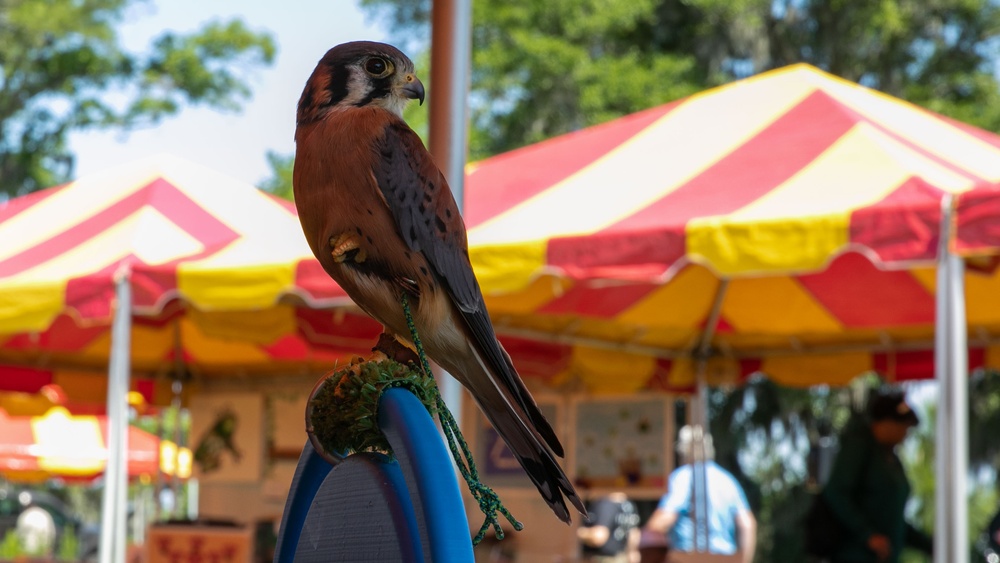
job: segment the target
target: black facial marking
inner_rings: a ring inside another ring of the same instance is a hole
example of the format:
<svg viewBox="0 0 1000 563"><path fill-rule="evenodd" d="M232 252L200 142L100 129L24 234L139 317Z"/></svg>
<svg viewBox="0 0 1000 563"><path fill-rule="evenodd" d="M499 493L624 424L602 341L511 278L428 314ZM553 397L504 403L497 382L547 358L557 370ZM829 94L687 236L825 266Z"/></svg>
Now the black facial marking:
<svg viewBox="0 0 1000 563"><path fill-rule="evenodd" d="M372 80L372 84L373 88L365 98L359 101L356 105L360 107L367 105L375 99L387 97L391 90L391 82L388 77L381 79L376 79Z"/></svg>
<svg viewBox="0 0 1000 563"><path fill-rule="evenodd" d="M332 68L330 72L330 80L326 88L330 95L329 106L334 106L346 98L348 94L347 81L349 74L346 68L339 67L337 68Z"/></svg>
<svg viewBox="0 0 1000 563"><path fill-rule="evenodd" d="M324 107L333 106L343 101L348 96L348 81L351 75L347 67L356 66L374 56L380 57L393 62L398 72L411 72L413 65L409 58L395 47L382 43L363 41L357 41L340 44L328 50L321 60L316 70L328 76L328 81L325 86L330 98L328 102L323 104ZM388 95L391 90L391 76L372 80L374 89L365 100L360 101L358 105L364 105L375 99ZM312 105L321 96L319 91L312 91L302 96L299 109ZM365 72L358 67L357 71Z"/></svg>

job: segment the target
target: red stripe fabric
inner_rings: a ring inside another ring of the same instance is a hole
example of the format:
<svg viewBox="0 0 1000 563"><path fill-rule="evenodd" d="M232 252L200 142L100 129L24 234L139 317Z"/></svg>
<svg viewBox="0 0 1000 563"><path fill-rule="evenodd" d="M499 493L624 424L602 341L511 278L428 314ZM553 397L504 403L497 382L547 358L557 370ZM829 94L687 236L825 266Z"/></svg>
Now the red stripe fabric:
<svg viewBox="0 0 1000 563"><path fill-rule="evenodd" d="M596 277L614 274L633 279L643 275L659 275L686 253L685 226L691 218L722 215L734 212L766 194L806 166L855 125L856 117L823 92L814 92L755 136L686 184L601 232L591 235L553 239L549 243L549 263L562 268L572 277ZM668 153L664 158L667 166L670 158ZM815 124L804 128L803 123Z"/></svg>
<svg viewBox="0 0 1000 563"><path fill-rule="evenodd" d="M626 116L610 122L558 137L487 159L476 165L465 184L471 189L464 201L463 216L467 226L471 228L558 183L617 147L665 115L676 106L676 102Z"/></svg>
<svg viewBox="0 0 1000 563"><path fill-rule="evenodd" d="M290 334L282 337L270 344L262 347L272 358L283 360L303 360L309 358L309 347L301 338L296 335Z"/></svg>
<svg viewBox="0 0 1000 563"><path fill-rule="evenodd" d="M121 264L131 264L138 260L130 254L118 262L109 265L93 274L68 280L65 293L66 306L74 310L83 319L105 319L111 317L115 300L115 289L112 280L115 272Z"/></svg>
<svg viewBox="0 0 1000 563"><path fill-rule="evenodd" d="M940 210L942 191L928 184L919 178L910 177L882 200L872 205L853 211L850 218L849 235L850 241L872 249L883 262L918 260L931 260L936 256L940 225Z"/></svg>
<svg viewBox="0 0 1000 563"><path fill-rule="evenodd" d="M639 301L659 287L652 284L626 284L613 286L593 287L586 284L579 284L572 287L563 295L549 302L539 309L540 314L572 314L590 317L613 318Z"/></svg>
<svg viewBox="0 0 1000 563"><path fill-rule="evenodd" d="M873 363L875 371L893 381L904 381L932 379L935 375L934 350L921 350L918 351L882 352L873 354ZM981 367L985 364L985 348L968 348L968 367L970 372Z"/></svg>
<svg viewBox="0 0 1000 563"><path fill-rule="evenodd" d="M904 271L880 271L861 254L849 253L836 258L826 270L819 273L800 276L796 280L828 311L845 326L850 328L879 327L897 327L934 324L934 297L912 275Z"/></svg>
<svg viewBox="0 0 1000 563"><path fill-rule="evenodd" d="M572 346L565 344L535 341L523 338L508 336L500 336L501 343L510 356L519 373L523 377L537 378L543 380L548 380L568 369L572 358Z"/></svg>
<svg viewBox="0 0 1000 563"><path fill-rule="evenodd" d="M0 222L10 218L59 193L62 189L66 188L69 184L65 184L34 192L0 203Z"/></svg>
<svg viewBox="0 0 1000 563"><path fill-rule="evenodd" d="M346 292L335 283L323 269L319 262L313 258L300 261L296 266L295 279L295 286L304 290L314 299L346 298Z"/></svg>
<svg viewBox="0 0 1000 563"><path fill-rule="evenodd" d="M240 235L218 220L165 180L158 179L90 217L35 246L0 261L0 277L6 277L47 262L71 250L83 242L100 234L147 205L157 210L206 247L218 249L238 238Z"/></svg>
<svg viewBox="0 0 1000 563"><path fill-rule="evenodd" d="M1000 223L997 219L1000 215L1000 185L991 185L967 192L958 196L957 215L956 225L957 225L956 251L964 253L983 253L996 254L1000 248Z"/></svg>
<svg viewBox="0 0 1000 563"><path fill-rule="evenodd" d="M240 238L240 234L233 230L173 185L159 177L140 191L148 194L148 205L157 210L189 235L199 241L207 249L219 249Z"/></svg>
<svg viewBox="0 0 1000 563"><path fill-rule="evenodd" d="M53 375L51 371L25 367L11 366L0 365L0 389L6 391L32 393L36 393L45 385L52 383Z"/></svg>
<svg viewBox="0 0 1000 563"><path fill-rule="evenodd" d="M756 135L687 183L650 205L607 229L610 233L683 226L693 217L707 217L729 214L753 202L787 180L820 155L855 125L857 119L827 94L818 90L811 94ZM663 165L669 166L670 155L665 153Z"/></svg>
<svg viewBox="0 0 1000 563"><path fill-rule="evenodd" d="M146 378L140 378L135 380L134 385L134 390L142 395L147 404L151 405L155 404L155 394L156 384L155 380Z"/></svg>
<svg viewBox="0 0 1000 563"><path fill-rule="evenodd" d="M12 350L25 351L44 350L48 352L78 352L108 330L107 326L93 326L79 327L71 316L65 314L57 317L47 330L39 333L13 335L3 343L3 348ZM0 390L7 390L1 384Z"/></svg>
<svg viewBox="0 0 1000 563"><path fill-rule="evenodd" d="M133 269L131 280L133 303L135 307L148 308L163 304L161 300L166 293L177 289L177 268L173 265L161 265L159 266L143 266Z"/></svg>
<svg viewBox="0 0 1000 563"><path fill-rule="evenodd" d="M611 277L637 280L655 277L663 273L665 269L686 254L684 226L679 226L655 228L630 232L602 232L585 236L553 238L549 241L547 247L548 264L561 268L566 276L576 279Z"/></svg>

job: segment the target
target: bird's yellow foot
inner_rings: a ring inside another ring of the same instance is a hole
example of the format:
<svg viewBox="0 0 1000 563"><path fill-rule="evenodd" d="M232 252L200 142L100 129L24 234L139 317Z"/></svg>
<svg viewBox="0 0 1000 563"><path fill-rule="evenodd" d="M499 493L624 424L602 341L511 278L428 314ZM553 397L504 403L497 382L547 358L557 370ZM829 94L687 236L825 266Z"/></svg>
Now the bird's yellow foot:
<svg viewBox="0 0 1000 563"><path fill-rule="evenodd" d="M360 247L358 237L352 233L347 232L335 237L331 237L329 241L333 258L337 263L341 263L349 259L357 263L361 263L365 261L367 257L366 251Z"/></svg>

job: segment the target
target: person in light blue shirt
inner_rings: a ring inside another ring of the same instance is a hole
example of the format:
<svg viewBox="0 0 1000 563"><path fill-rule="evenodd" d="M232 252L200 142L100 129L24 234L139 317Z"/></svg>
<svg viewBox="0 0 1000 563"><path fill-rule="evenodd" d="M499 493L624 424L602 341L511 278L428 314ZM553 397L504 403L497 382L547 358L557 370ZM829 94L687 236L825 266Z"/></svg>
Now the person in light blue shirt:
<svg viewBox="0 0 1000 563"><path fill-rule="evenodd" d="M669 477L668 489L646 526L649 530L670 535L670 549L683 552L697 551L728 555L739 554L742 563L752 563L756 544L756 521L750 509L743 489L732 475L714 462L714 450L711 438L698 426L685 426L680 431L677 443L677 450L683 462Z"/></svg>

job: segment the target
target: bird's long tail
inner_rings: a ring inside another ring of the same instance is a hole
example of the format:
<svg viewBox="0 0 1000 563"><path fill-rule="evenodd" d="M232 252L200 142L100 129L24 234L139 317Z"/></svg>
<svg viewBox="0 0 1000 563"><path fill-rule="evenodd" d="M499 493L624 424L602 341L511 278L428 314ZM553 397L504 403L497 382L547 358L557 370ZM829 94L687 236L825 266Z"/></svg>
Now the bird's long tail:
<svg viewBox="0 0 1000 563"><path fill-rule="evenodd" d="M558 518L565 522L570 523L570 514L565 501L569 501L582 514L587 514L583 504L570 480L560 466L545 440L533 426L531 420L509 393L498 388L493 377L469 377L470 371L452 371L468 388L491 424L501 437ZM473 369L484 370L481 364ZM472 370L474 366L461 366ZM543 417L538 411L535 417Z"/></svg>

